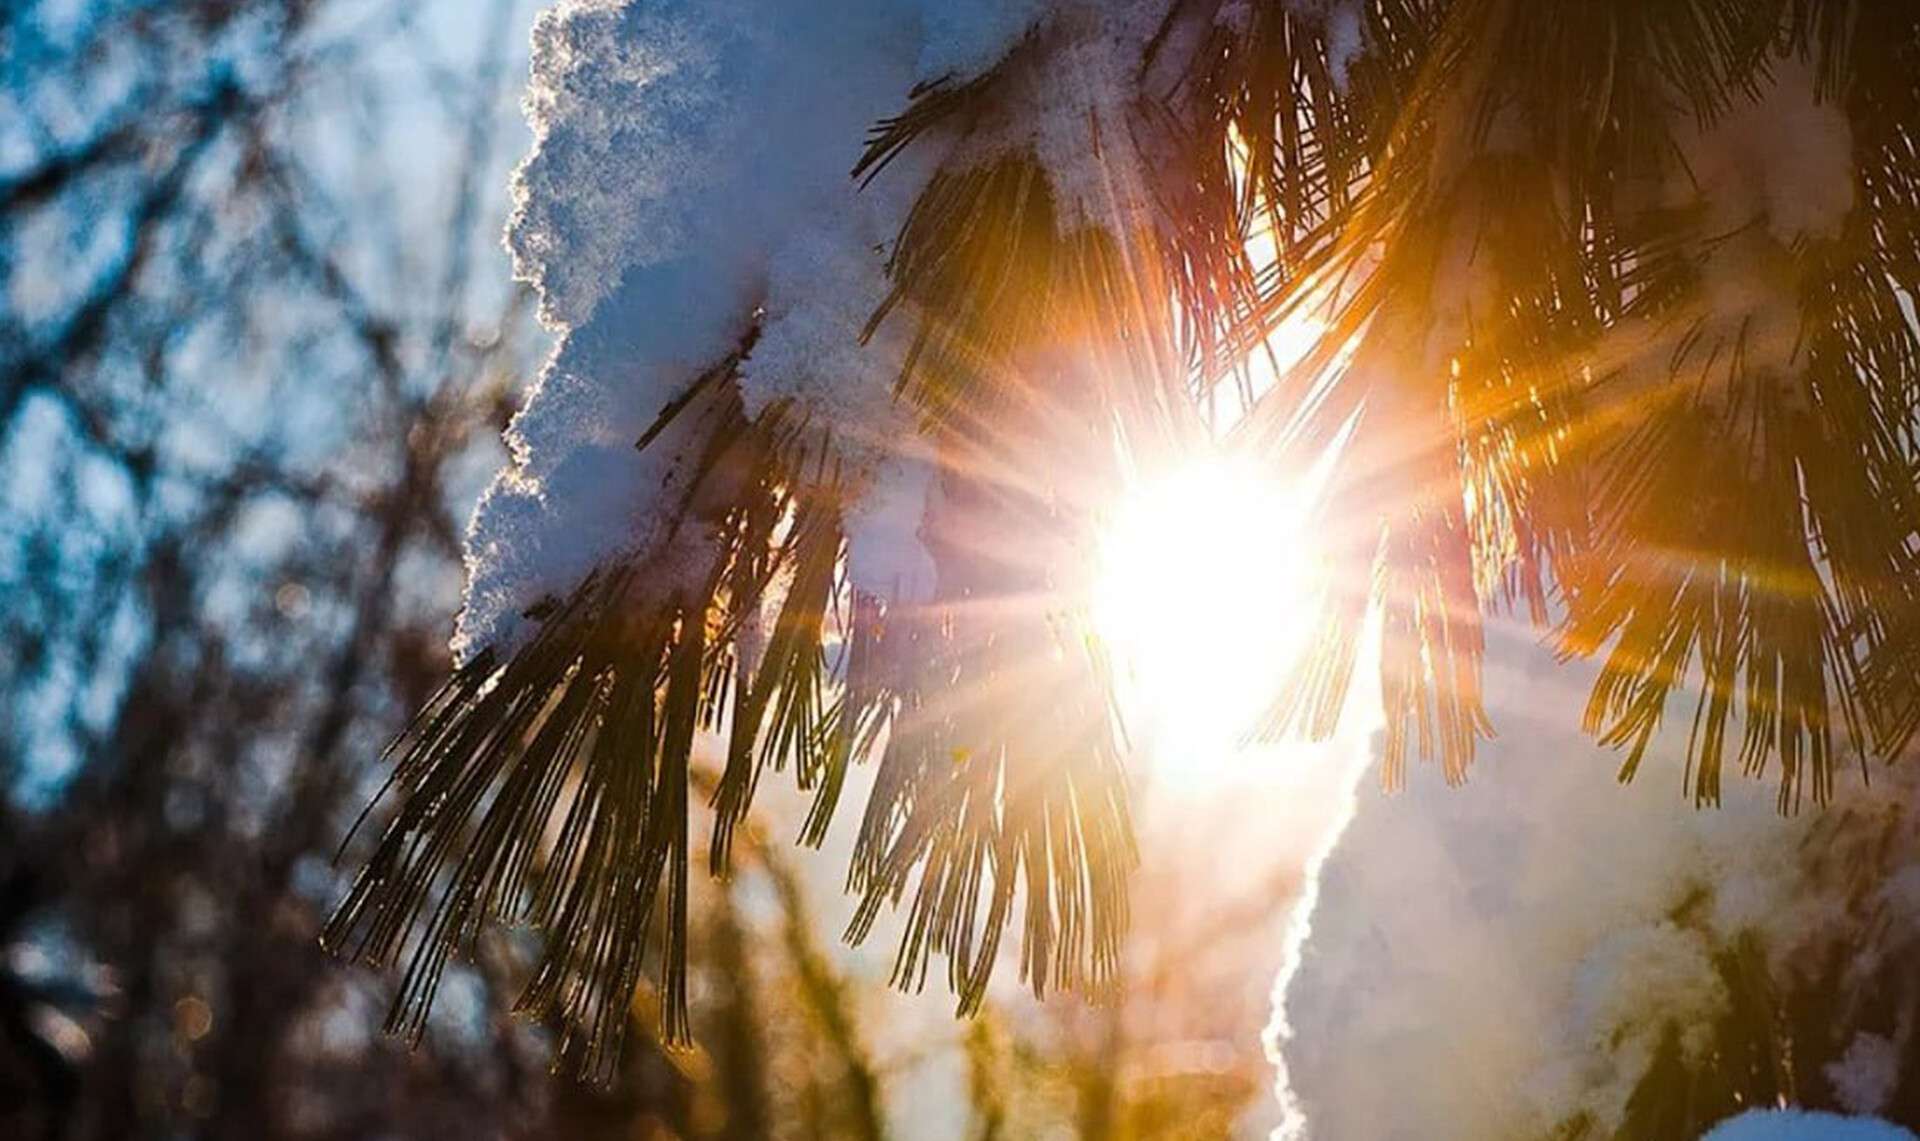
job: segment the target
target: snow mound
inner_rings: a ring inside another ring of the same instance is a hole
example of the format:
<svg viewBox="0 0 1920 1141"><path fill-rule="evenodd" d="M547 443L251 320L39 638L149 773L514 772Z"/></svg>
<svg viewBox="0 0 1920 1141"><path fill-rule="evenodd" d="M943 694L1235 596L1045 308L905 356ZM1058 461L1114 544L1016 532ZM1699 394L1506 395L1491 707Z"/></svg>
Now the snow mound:
<svg viewBox="0 0 1920 1141"><path fill-rule="evenodd" d="M1841 787L1833 807L1782 818L1766 781L1731 781L1719 809L1697 810L1664 774L1682 769L1655 762L1684 746L1685 718L1655 742L1646 771L1624 788L1614 780L1619 756L1594 744L1574 728L1592 668L1559 663L1524 630L1496 627L1488 640L1488 691L1506 698L1493 712L1502 733L1486 745L1465 788L1445 789L1431 767L1414 768L1406 792L1384 795L1362 777L1354 817L1321 869L1309 929L1267 1035L1281 1075L1286 1138L1460 1138L1546 1135L1576 1119L1602 1137L1620 1128L1637 1085L1666 1050L1683 1066L1703 1062L1734 1004L1723 965L1748 944L1776 980L1843 953L1858 980L1898 976L1920 916L1905 892L1913 873L1914 781L1898 768ZM1899 1043L1860 1033L1826 1072L1843 1104L1858 1113L1880 1112L1898 1081ZM1836 889L1807 851L1827 852L1826 866L1856 869L1859 878ZM1848 817L1896 829L1823 830Z"/></svg>

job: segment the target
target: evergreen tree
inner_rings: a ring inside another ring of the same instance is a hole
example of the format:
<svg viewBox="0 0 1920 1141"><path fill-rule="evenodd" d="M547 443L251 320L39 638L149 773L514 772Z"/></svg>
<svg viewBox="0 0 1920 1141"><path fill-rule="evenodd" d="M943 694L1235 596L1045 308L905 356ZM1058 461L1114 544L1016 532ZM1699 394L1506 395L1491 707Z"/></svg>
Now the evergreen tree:
<svg viewBox="0 0 1920 1141"><path fill-rule="evenodd" d="M849 881L861 898L854 939L894 902L909 916L896 978L913 986L940 955L963 1012L976 1007L1009 924L1033 989L1105 986L1126 919L1125 874L1134 857L1106 660L1084 624L1092 520L1128 477L1206 439L1205 397L1239 375L1281 321L1309 312L1326 324L1317 346L1265 391L1230 443L1259 457L1337 455L1323 530L1367 585L1297 602L1325 617L1317 645L1276 700L1264 727L1329 733L1343 703L1368 607L1380 608L1390 783L1411 747L1460 780L1489 724L1480 679L1485 614L1517 607L1569 654L1604 658L1585 724L1636 769L1675 688L1698 689L1688 756L1695 799L1716 802L1728 750L1745 772L1776 766L1781 807L1828 800L1843 755L1896 755L1920 719L1914 675L1915 382L1920 6L1871 0L1026 0L963 6L867 1L799 15L783 0L737 6L573 0L541 21L529 104L536 132L509 241L562 342L509 436L516 456L474 518L459 670L394 746L398 811L329 931L329 941L386 962L420 929L395 1022L418 1031L445 961L492 917L532 918L549 937L524 1003L580 1029L568 1046L591 1068L605 1065L656 934L666 1036L685 1035L691 756L703 728L726 734L707 863L722 874L764 768L790 766L817 798L801 839L820 842L856 760L878 753Z"/></svg>

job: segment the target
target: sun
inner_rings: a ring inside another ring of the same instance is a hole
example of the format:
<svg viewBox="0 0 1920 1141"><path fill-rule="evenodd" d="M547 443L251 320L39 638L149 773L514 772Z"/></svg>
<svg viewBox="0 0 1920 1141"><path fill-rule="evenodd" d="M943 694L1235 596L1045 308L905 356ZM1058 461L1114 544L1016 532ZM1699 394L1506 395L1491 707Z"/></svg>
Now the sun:
<svg viewBox="0 0 1920 1141"><path fill-rule="evenodd" d="M1093 615L1095 628L1116 659L1122 715L1130 736L1158 768L1208 769L1229 763L1311 635L1320 564L1310 529L1310 481L1281 479L1250 462L1212 453L1136 483L1106 519L1099 540Z"/></svg>

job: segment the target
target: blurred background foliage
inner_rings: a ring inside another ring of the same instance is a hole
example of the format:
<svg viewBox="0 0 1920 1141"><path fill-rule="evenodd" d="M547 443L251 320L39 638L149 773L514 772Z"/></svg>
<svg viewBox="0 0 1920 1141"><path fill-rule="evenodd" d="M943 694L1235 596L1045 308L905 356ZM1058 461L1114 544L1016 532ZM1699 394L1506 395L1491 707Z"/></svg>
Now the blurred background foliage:
<svg viewBox="0 0 1920 1141"><path fill-rule="evenodd" d="M1208 1138L1259 1130L1270 1076L1257 1044L1301 848L1274 843L1275 821L1249 821L1248 848L1260 857L1227 896L1211 869L1236 857L1215 828L1142 870L1125 985L1105 1004L1030 1003L1014 987L971 1023L954 1023L945 997L887 990L889 938L858 954L840 946L839 857L756 843L732 882L703 885L696 916L695 1050L669 1053L652 1043L653 1013L638 1008L624 1070L608 1089L549 1076L552 1033L506 1009L530 958L531 932L495 931L449 984L417 1050L379 1031L393 980L327 959L315 933L343 886L333 850L382 777L379 749L446 670L444 642L460 588L459 539L472 501L502 457L499 433L548 344L499 246L508 171L527 143L518 111L532 0L14 0L0 10L0 764L0 1136L23 1138L233 1137Z"/></svg>

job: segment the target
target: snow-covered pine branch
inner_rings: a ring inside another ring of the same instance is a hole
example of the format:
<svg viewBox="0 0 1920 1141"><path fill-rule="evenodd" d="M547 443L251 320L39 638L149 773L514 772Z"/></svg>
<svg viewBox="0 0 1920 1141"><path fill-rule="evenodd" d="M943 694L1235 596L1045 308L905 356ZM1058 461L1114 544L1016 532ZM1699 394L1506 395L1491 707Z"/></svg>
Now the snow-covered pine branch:
<svg viewBox="0 0 1920 1141"><path fill-rule="evenodd" d="M1081 631L1089 525L1127 463L1179 447L1199 430L1186 387L1250 287L1226 182L1202 219L1166 207L1206 183L1185 169L1225 170L1224 121L1182 106L1174 85L1213 32L1204 11L1174 16L1165 2L942 5L649 4L580 0L556 7L538 23L528 108L536 146L517 174L509 247L561 341L508 433L512 457L474 514L456 676L395 746L398 811L328 932L329 942L387 962L422 925L392 1024L418 1034L445 961L493 917L534 920L548 938L523 1006L559 1016L582 1066L605 1072L663 909L661 981L668 1039L684 1038L690 767L703 729L726 729L709 862L720 872L764 767L791 764L817 801L802 838L820 842L853 762L885 740L854 855L858 939L887 904L910 898L898 981L917 985L930 956L943 956L963 1011L979 1003L1008 924L1022 928L1022 973L1036 990L1107 985L1123 924L1132 842L1105 664Z"/></svg>

